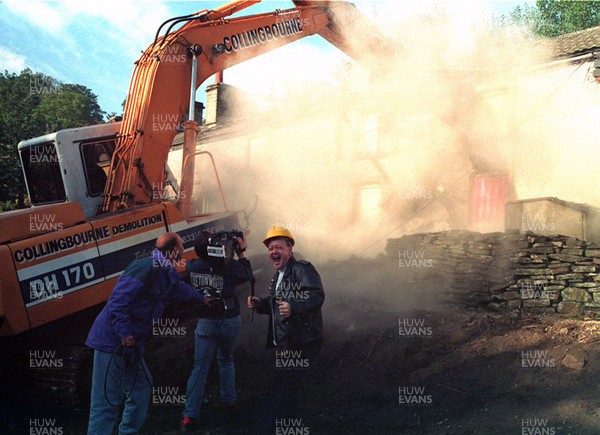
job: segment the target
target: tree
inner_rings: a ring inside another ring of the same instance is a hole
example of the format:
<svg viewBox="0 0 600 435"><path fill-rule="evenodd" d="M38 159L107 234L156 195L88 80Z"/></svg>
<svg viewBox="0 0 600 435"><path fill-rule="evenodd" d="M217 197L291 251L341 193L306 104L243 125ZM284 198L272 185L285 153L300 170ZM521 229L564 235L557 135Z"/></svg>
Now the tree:
<svg viewBox="0 0 600 435"><path fill-rule="evenodd" d="M526 4L522 6L517 6L510 14L509 18L503 16L498 20L500 24L514 24L524 26L530 30L533 34L546 37L554 37L600 25L600 1L537 0L535 6L530 6Z"/></svg>
<svg viewBox="0 0 600 435"><path fill-rule="evenodd" d="M101 111L96 99L97 97L87 88L80 85L62 84L56 87L56 92L45 95L41 100L36 109L39 117L45 124L47 130L51 132L66 128L79 127L103 122L103 118L104 112Z"/></svg>
<svg viewBox="0 0 600 435"><path fill-rule="evenodd" d="M0 184L1 188L0 199L3 208L13 208L16 201L19 207L23 204L25 188L16 146L20 140L40 134L40 127L41 122L37 117L36 109L41 99L41 94L32 91L32 86L45 81L46 77L40 74L35 74L28 70L24 70L20 75L4 73L0 77Z"/></svg>
<svg viewBox="0 0 600 435"><path fill-rule="evenodd" d="M59 129L99 123L103 121L103 114L97 102L97 98L89 88L79 85L63 84L51 77L25 69L20 74L4 72L0 76L0 210L24 206L25 187L17 151L17 145L20 141L42 135Z"/></svg>

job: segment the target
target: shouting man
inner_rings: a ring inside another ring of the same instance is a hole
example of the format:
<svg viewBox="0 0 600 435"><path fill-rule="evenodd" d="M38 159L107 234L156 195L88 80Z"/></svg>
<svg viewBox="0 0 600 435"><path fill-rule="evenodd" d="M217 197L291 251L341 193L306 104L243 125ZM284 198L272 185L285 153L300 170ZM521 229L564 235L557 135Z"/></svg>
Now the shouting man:
<svg viewBox="0 0 600 435"><path fill-rule="evenodd" d="M321 348L324 334L321 310L325 297L321 280L319 274L311 263L295 259L293 253L294 239L290 231L282 227L274 226L268 232L264 242L276 272L272 280L268 296L263 298L249 297L247 303L248 307L260 313L269 315L269 326L267 340L267 348L276 348L275 376L271 385L265 392L262 405L257 418L255 430L256 434L273 433L276 420L294 418L297 406L297 396L304 377Z"/></svg>

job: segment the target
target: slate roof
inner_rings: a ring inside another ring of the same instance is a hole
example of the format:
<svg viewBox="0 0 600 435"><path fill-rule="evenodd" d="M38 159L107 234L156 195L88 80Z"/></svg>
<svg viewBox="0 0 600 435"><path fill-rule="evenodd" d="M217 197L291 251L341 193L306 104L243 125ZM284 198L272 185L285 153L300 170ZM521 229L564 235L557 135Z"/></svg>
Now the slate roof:
<svg viewBox="0 0 600 435"><path fill-rule="evenodd" d="M600 26L591 28L559 36L550 40L554 58L560 59L573 57L584 54L596 51L600 51Z"/></svg>

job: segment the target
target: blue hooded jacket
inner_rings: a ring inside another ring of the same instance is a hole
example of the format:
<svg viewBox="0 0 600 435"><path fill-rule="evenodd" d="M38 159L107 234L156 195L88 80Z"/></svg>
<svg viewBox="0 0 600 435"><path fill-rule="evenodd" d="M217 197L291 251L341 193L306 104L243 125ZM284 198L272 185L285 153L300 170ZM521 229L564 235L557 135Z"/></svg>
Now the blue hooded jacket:
<svg viewBox="0 0 600 435"><path fill-rule="evenodd" d="M151 257L135 260L126 269L118 280L112 293L103 309L97 317L89 333L85 344L91 348L111 353L121 345L121 340L129 336L133 336L137 346L142 350L145 341L151 334L153 321L158 321L162 315L167 300L188 300L200 303L204 303L204 295L182 281L170 262L158 249L154 249Z"/></svg>

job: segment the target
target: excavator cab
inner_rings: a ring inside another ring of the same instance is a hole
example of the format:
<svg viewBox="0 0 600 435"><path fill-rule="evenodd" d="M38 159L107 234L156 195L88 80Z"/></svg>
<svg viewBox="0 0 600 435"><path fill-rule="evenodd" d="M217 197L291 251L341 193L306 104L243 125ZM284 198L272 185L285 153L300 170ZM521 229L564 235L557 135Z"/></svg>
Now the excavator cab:
<svg viewBox="0 0 600 435"><path fill-rule="evenodd" d="M65 202L79 203L87 219L95 216L100 208L112 158L115 151L117 138L121 123L117 122L86 127L66 129L36 138L19 142L18 149L27 188L32 207ZM178 184L167 165L163 192L156 196L158 200L176 201L178 193Z"/></svg>
<svg viewBox="0 0 600 435"><path fill-rule="evenodd" d="M111 157L115 149L116 136L120 127L119 123L108 123L94 126L66 129L19 143L18 150L28 193L32 206L37 206L65 202L78 202L87 218L95 215L101 203Z"/></svg>

